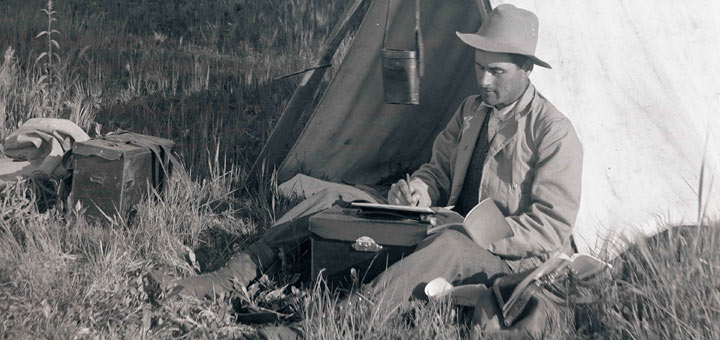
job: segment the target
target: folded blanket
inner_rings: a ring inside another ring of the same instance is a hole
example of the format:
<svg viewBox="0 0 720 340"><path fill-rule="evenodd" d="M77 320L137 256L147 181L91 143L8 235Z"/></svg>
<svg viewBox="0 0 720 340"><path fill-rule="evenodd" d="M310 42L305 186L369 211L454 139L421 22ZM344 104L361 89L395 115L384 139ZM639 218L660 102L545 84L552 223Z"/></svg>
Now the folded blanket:
<svg viewBox="0 0 720 340"><path fill-rule="evenodd" d="M49 176L61 176L64 171L60 166L62 157L65 152L71 149L73 143L79 141L85 141L90 138L82 129L69 120L50 118L33 118L26 122L4 140L2 153L16 162L21 161L24 165L5 163L0 168L0 177L4 180L25 176L29 173L40 172Z"/></svg>

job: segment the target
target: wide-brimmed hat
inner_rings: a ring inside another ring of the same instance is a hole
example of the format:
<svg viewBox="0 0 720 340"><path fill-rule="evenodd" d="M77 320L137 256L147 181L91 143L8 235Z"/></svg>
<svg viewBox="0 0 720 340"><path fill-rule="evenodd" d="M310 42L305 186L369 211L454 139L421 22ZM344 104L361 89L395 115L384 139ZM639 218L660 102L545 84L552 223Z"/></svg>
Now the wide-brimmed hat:
<svg viewBox="0 0 720 340"><path fill-rule="evenodd" d="M536 15L530 11L518 8L510 4L502 4L492 10L482 24L477 33L464 33L456 32L459 38L465 43L477 49L490 52L518 54L528 56L536 65L548 68L552 68L549 64L535 56L535 52L537 44L539 23Z"/></svg>

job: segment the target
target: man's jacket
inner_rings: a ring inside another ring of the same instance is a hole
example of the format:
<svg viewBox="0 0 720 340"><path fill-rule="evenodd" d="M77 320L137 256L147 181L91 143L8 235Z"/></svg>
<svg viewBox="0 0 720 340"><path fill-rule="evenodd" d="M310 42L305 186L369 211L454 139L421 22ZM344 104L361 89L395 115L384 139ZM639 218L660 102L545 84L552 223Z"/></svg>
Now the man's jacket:
<svg viewBox="0 0 720 340"><path fill-rule="evenodd" d="M569 250L569 241L580 203L582 160L582 146L570 121L561 113L530 84L518 101L507 119L499 124L483 166L478 202L489 197L494 200L514 232L514 236L490 244L489 251L505 259L513 270L533 267L557 250ZM446 127L435 140L430 161L419 168L413 175L427 184L430 197L434 206L454 205L459 197L476 140L488 109L481 105L481 96L469 96L460 106Z"/></svg>

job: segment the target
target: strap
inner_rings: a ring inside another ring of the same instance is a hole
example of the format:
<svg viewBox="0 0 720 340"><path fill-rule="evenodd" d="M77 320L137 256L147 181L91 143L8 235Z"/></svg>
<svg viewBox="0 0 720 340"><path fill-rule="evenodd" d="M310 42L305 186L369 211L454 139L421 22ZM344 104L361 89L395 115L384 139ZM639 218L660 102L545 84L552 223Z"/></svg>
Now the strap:
<svg viewBox="0 0 720 340"><path fill-rule="evenodd" d="M417 55L418 71L419 76L422 77L424 74L424 42L423 44L420 16L421 11L420 8L420 0L415 0L415 38ZM386 15L385 25L383 35L383 41L382 48L385 49L386 47L387 34L389 29L389 22L391 7L392 0L388 0L388 5Z"/></svg>
<svg viewBox="0 0 720 340"><path fill-rule="evenodd" d="M73 153L72 149L68 149L63 155L61 161L61 166L65 169L71 172L74 167L74 162Z"/></svg>
<svg viewBox="0 0 720 340"><path fill-rule="evenodd" d="M181 167L181 164L173 154L168 146L159 143L151 138L146 137L138 134L132 134L132 138L128 139L122 138L113 138L125 134L131 134L128 132L120 130L99 138L106 140L134 145L150 149L157 161L156 163L160 164L162 171L153 171L153 185L157 187L161 190L163 181L171 172L173 167Z"/></svg>
<svg viewBox="0 0 720 340"><path fill-rule="evenodd" d="M416 0L415 7L415 17L416 21L415 32L417 54L418 74L421 78L424 74L424 47L420 22L420 0Z"/></svg>
<svg viewBox="0 0 720 340"><path fill-rule="evenodd" d="M389 25L389 20L391 8L391 4L392 0L388 0L388 6L386 14L385 26L384 30L383 39L383 43L382 48L384 49L386 45L387 31L388 33Z"/></svg>

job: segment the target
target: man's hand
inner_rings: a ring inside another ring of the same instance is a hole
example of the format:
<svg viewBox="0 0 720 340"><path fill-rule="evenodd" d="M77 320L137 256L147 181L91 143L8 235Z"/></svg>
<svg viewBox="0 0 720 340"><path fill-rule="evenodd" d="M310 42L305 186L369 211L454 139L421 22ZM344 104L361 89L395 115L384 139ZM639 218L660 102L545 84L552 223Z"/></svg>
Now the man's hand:
<svg viewBox="0 0 720 340"><path fill-rule="evenodd" d="M409 181L402 179L392 185L388 194L388 204L404 205L427 207L431 206L431 200L428 191L428 186L421 180L417 178L414 178Z"/></svg>

